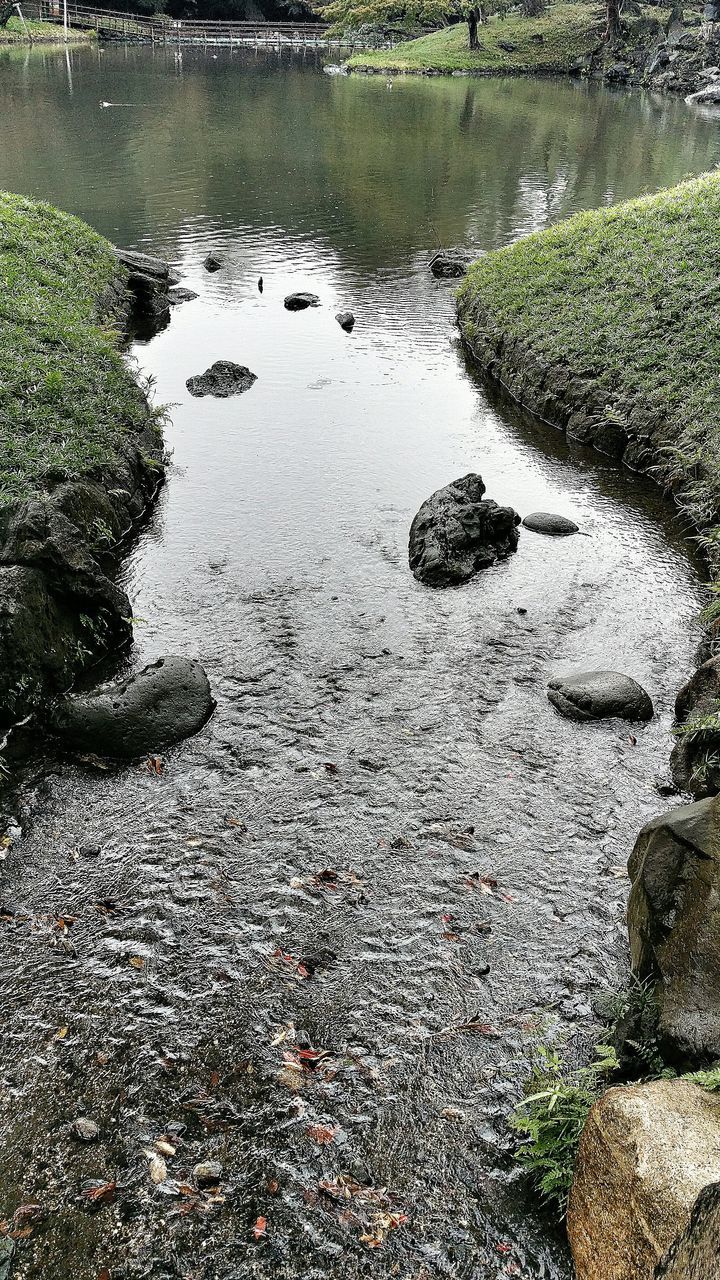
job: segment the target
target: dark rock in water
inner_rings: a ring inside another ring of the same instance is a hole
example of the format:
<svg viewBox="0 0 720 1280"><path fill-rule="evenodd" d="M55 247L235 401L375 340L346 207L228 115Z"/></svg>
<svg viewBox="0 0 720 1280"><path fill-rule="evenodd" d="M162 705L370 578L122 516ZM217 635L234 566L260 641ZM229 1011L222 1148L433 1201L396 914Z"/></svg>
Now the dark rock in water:
<svg viewBox="0 0 720 1280"><path fill-rule="evenodd" d="M641 980L654 983L659 1015L659 1034L665 1050L676 1059L716 1059L720 1057L720 798L714 797L668 811L648 823L639 834L627 867L632 882L627 915L633 971Z"/></svg>
<svg viewBox="0 0 720 1280"><path fill-rule="evenodd" d="M568 518L557 514L542 512L534 512L525 517L522 522L524 526L534 532L551 536L566 536L579 532L579 526Z"/></svg>
<svg viewBox="0 0 720 1280"><path fill-rule="evenodd" d="M702 1190L693 1207L688 1225L658 1265L654 1274L654 1280L720 1280L720 1181L712 1182Z"/></svg>
<svg viewBox="0 0 720 1280"><path fill-rule="evenodd" d="M423 503L411 525L409 541L409 563L415 578L429 585L440 587L464 582L517 549L520 517L512 508L500 506L492 500L482 500L485 489L481 476L471 473L438 490Z"/></svg>
<svg viewBox="0 0 720 1280"><path fill-rule="evenodd" d="M429 264L430 271L437 278L458 278L465 275L472 261L472 257L466 250L459 248L437 250Z"/></svg>
<svg viewBox="0 0 720 1280"><path fill-rule="evenodd" d="M208 720L215 706L206 674L199 662L178 656L167 656L150 665L121 684L107 687L94 694L68 696L59 703L52 716L52 727L71 747L101 755L124 758L134 758L153 751L159 751L196 733Z"/></svg>
<svg viewBox="0 0 720 1280"><path fill-rule="evenodd" d="M135 337L147 340L165 328L169 322L170 314L169 288L172 280L176 278L166 261L151 255L123 249L115 249L116 258L129 271L128 286L133 297L133 305L129 320L129 329Z"/></svg>
<svg viewBox="0 0 720 1280"><path fill-rule="evenodd" d="M585 720L619 718L631 721L648 721L654 716L652 702L645 690L632 678L617 672L602 670L577 672L551 680L548 684L548 696L550 701L562 715L570 719Z"/></svg>
<svg viewBox="0 0 720 1280"><path fill-rule="evenodd" d="M214 252L209 252L205 259L203 265L208 272L217 272L224 264L224 258Z"/></svg>
<svg viewBox="0 0 720 1280"><path fill-rule="evenodd" d="M251 388L257 378L248 368L229 361L217 361L203 374L190 377L185 384L192 395L198 397L209 395L223 398L242 393Z"/></svg>
<svg viewBox="0 0 720 1280"><path fill-rule="evenodd" d="M320 300L318 296L312 293L306 292L297 292L286 296L284 300L284 305L287 310L294 311L303 310L310 307L315 307L320 305Z"/></svg>
<svg viewBox="0 0 720 1280"><path fill-rule="evenodd" d="M671 771L673 782L678 789L689 792L697 798L717 794L720 789L720 657L715 656L703 663L679 692L675 706L676 721L675 742L671 755Z"/></svg>
<svg viewBox="0 0 720 1280"><path fill-rule="evenodd" d="M353 330L355 323L355 315L351 312L348 311L337 313L335 318L341 328L347 332L351 332Z"/></svg>
<svg viewBox="0 0 720 1280"><path fill-rule="evenodd" d="M174 287L169 290L168 298L171 305L177 305L189 301L195 300L199 295L192 290L182 287Z"/></svg>

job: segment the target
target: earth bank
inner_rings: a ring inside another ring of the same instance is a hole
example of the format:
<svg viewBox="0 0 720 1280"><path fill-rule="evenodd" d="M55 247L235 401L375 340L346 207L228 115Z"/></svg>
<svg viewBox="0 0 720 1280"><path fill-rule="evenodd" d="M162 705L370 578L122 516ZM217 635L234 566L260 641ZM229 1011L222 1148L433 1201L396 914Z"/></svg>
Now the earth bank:
<svg viewBox="0 0 720 1280"><path fill-rule="evenodd" d="M718 285L707 256L720 222L720 179L711 174L656 195L578 217L484 257L472 268L457 295L463 341L480 366L526 408L575 439L654 476L700 532L714 578L718 578L716 513L720 510L715 366L718 334L709 304ZM653 1094L636 1143L626 1114L639 1090L613 1089L594 1106L583 1133L567 1225L579 1276L651 1277L666 1251L687 1228L698 1192L717 1179L717 1139L698 1131L694 1152L678 1154L677 1142L662 1135L684 1086L677 1083L642 1087ZM655 992L663 1053L683 1065L714 1061L720 1052L714 1031L719 1017L715 871L719 841L715 798L658 817L641 831L629 867L632 887L628 918L634 973ZM676 707L686 734L673 755L675 781L702 796L713 793L713 764L720 740L715 665L711 658L682 690ZM631 1132L629 1165L612 1136L614 1108L619 1108L624 1143ZM606 1197L608 1177L598 1170L607 1156L618 1180L616 1199ZM659 1154L666 1145L672 1153L672 1178L658 1180ZM699 1161L703 1176L677 1201L678 1188ZM643 1200L643 1212L625 1224L625 1205ZM699 658L714 650L714 629ZM640 1172L654 1169L655 1183ZM665 1088L673 1097L656 1097Z"/></svg>
<svg viewBox="0 0 720 1280"><path fill-rule="evenodd" d="M113 580L119 549L151 503L163 477L161 432L158 418L120 353L121 332L138 298L138 272L129 271L109 244L80 221L47 205L0 193L0 276L4 284L0 305L0 415L5 426L0 471L0 727L6 728L64 687L101 654L129 641L132 631L130 602ZM146 298L158 292L148 285Z"/></svg>

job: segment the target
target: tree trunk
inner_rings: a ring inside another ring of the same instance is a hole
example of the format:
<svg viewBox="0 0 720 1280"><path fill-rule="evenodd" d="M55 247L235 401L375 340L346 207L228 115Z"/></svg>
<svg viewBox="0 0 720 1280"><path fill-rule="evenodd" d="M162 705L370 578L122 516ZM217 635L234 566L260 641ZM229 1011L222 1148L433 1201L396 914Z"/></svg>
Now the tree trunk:
<svg viewBox="0 0 720 1280"><path fill-rule="evenodd" d="M478 23L481 19L481 12L477 7L470 10L468 14L469 40L469 47L471 51L479 50L479 44L477 32L478 27Z"/></svg>
<svg viewBox="0 0 720 1280"><path fill-rule="evenodd" d="M607 0L606 6L607 26L606 25L605 39L606 43L611 43L619 38L622 34L622 30L620 16L620 0Z"/></svg>

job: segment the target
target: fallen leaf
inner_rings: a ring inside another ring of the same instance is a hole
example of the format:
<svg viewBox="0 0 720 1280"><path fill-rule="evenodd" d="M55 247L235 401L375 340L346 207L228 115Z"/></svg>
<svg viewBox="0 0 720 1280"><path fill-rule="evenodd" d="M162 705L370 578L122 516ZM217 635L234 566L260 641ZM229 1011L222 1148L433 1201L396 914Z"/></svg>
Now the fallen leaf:
<svg viewBox="0 0 720 1280"><path fill-rule="evenodd" d="M65 1026L58 1029L54 1034L53 1039L57 1041L63 1040L67 1036L69 1027Z"/></svg>
<svg viewBox="0 0 720 1280"><path fill-rule="evenodd" d="M326 760L323 764L326 771L331 774L338 774L338 768L337 764Z"/></svg>
<svg viewBox="0 0 720 1280"><path fill-rule="evenodd" d="M84 1188L82 1192L83 1196L88 1200L94 1203L110 1203L114 1198L116 1190L116 1183L114 1182L99 1183Z"/></svg>
<svg viewBox="0 0 720 1280"><path fill-rule="evenodd" d="M267 1228L267 1219L263 1216L259 1216L257 1219L253 1229L253 1235L255 1240L258 1241L262 1239L266 1234Z"/></svg>
<svg viewBox="0 0 720 1280"><path fill-rule="evenodd" d="M323 1125L318 1123L309 1125L305 1131L307 1136L319 1145L331 1145L340 1129L339 1125Z"/></svg>
<svg viewBox="0 0 720 1280"><path fill-rule="evenodd" d="M268 1193L273 1195L277 1193L279 1189L279 1184L277 1180L273 1178L268 1180L266 1186Z"/></svg>
<svg viewBox="0 0 720 1280"><path fill-rule="evenodd" d="M162 1184L167 1178L167 1168L166 1163L161 1155L152 1151L146 1150L144 1153L148 1159L148 1168L152 1181L157 1185Z"/></svg>
<svg viewBox="0 0 720 1280"><path fill-rule="evenodd" d="M145 962L144 958L136 955L130 957L129 964L136 969L140 970L140 969L144 968Z"/></svg>
<svg viewBox="0 0 720 1280"><path fill-rule="evenodd" d="M148 772L152 773L158 776L162 774L164 767L164 763L161 757L154 756L147 759L145 766Z"/></svg>

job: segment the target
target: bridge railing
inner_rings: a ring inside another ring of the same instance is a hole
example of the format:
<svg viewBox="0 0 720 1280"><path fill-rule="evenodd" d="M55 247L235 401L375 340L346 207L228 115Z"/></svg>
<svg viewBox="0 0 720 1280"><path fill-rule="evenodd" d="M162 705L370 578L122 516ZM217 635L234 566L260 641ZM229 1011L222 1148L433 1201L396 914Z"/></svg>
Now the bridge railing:
<svg viewBox="0 0 720 1280"><path fill-rule="evenodd" d="M248 43L349 44L355 42L330 35L329 25L318 22L259 22L208 20L176 20L163 16L148 17L119 10L106 10L68 0L67 13L69 26L94 29L99 33L119 38L142 39L161 44L243 44ZM27 16L46 22L63 23L63 0L28 0L22 7Z"/></svg>

